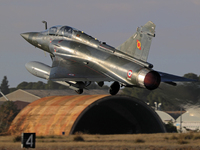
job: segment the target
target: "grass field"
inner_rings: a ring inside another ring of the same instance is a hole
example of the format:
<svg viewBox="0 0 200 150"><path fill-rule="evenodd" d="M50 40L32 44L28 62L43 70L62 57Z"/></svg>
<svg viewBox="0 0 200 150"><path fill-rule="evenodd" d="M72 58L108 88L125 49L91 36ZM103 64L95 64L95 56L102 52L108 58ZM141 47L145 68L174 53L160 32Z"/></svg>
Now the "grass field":
<svg viewBox="0 0 200 150"><path fill-rule="evenodd" d="M127 150L138 149L136 150L142 149L149 150L147 149L154 150L166 150L170 149L183 150L200 150L200 133L184 133L180 134L176 133L168 133L162 134L144 134L122 135L86 135L88 134L83 135L79 134L80 135L60 136L36 136L36 150L81 150L85 149L90 150ZM21 150L21 141L14 136L0 136L0 150Z"/></svg>

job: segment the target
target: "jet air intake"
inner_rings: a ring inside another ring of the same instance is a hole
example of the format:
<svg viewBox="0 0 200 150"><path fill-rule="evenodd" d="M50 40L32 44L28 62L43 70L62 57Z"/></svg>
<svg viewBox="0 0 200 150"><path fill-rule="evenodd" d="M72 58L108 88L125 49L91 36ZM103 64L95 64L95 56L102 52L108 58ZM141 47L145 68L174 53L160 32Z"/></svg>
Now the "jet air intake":
<svg viewBox="0 0 200 150"><path fill-rule="evenodd" d="M158 88L159 85L161 81L161 78L158 72L146 69L142 69L138 74L137 79L138 84L142 87L144 87L149 90L153 90L157 88Z"/></svg>

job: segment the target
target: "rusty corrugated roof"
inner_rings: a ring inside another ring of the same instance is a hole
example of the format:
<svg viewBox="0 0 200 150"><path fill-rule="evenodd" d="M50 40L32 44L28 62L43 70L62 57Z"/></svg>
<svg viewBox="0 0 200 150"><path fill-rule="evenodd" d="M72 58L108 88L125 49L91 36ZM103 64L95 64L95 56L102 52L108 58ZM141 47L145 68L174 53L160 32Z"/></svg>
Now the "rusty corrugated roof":
<svg viewBox="0 0 200 150"><path fill-rule="evenodd" d="M33 102L24 108L16 117L13 121L11 125L9 130L11 134L20 134L23 132L35 132L37 136L38 135L61 135L63 131L67 135L69 134L75 121L84 109L94 102L108 95L69 95L67 96L55 96L45 97L37 100Z"/></svg>

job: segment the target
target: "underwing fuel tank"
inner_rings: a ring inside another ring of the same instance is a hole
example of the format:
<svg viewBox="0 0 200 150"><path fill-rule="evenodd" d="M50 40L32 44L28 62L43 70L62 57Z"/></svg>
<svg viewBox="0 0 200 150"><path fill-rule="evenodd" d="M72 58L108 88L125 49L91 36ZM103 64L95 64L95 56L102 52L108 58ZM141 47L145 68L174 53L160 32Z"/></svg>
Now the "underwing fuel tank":
<svg viewBox="0 0 200 150"><path fill-rule="evenodd" d="M49 78L51 67L45 64L39 62L33 61L31 62L26 63L26 64L25 66L28 71L35 76L45 79L47 79L48 81Z"/></svg>
<svg viewBox="0 0 200 150"><path fill-rule="evenodd" d="M31 62L26 63L26 65L25 66L28 71L35 76L48 80L49 80L50 73L51 67L47 65L40 62L33 61ZM69 82L61 81L53 81L59 84L61 84L65 86L67 86L72 89L78 91L79 89L79 85L80 87L81 83L68 81Z"/></svg>

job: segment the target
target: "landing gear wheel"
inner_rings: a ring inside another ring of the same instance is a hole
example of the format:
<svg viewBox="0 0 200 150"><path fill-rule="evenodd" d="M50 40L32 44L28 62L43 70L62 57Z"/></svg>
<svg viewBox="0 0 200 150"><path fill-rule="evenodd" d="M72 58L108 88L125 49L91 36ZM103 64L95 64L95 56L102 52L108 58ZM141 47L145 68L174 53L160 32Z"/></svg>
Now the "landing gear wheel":
<svg viewBox="0 0 200 150"><path fill-rule="evenodd" d="M76 93L81 94L83 93L83 89L78 89L80 90L75 90Z"/></svg>
<svg viewBox="0 0 200 150"><path fill-rule="evenodd" d="M116 95L118 92L120 88L120 86L119 82L114 81L116 82L112 83L112 84L109 89L109 93L112 95Z"/></svg>
<svg viewBox="0 0 200 150"><path fill-rule="evenodd" d="M103 87L104 83L103 81L99 81L101 82L97 82L98 86Z"/></svg>

